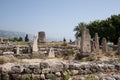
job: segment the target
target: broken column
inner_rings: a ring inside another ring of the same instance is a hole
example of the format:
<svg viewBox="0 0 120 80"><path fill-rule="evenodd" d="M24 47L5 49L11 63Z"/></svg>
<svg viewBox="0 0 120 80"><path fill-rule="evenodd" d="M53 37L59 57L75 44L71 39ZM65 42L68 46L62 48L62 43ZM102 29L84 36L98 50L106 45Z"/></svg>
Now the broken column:
<svg viewBox="0 0 120 80"><path fill-rule="evenodd" d="M108 52L108 47L106 38L103 38L102 41L102 51L104 52Z"/></svg>
<svg viewBox="0 0 120 80"><path fill-rule="evenodd" d="M53 58L55 57L54 50L55 49L51 48L50 49L48 56L48 57Z"/></svg>
<svg viewBox="0 0 120 80"><path fill-rule="evenodd" d="M3 38L1 36L0 41L2 44L3 42Z"/></svg>
<svg viewBox="0 0 120 80"><path fill-rule="evenodd" d="M76 42L75 43L76 47L80 49L81 45L80 47L81 43L80 45L81 41L81 38L80 37L74 41Z"/></svg>
<svg viewBox="0 0 120 80"><path fill-rule="evenodd" d="M41 43L45 43L46 41L46 36L44 31L40 31L42 32L38 32L38 42Z"/></svg>
<svg viewBox="0 0 120 80"><path fill-rule="evenodd" d="M37 38L38 37L34 36L33 43L33 52L37 52L38 50Z"/></svg>
<svg viewBox="0 0 120 80"><path fill-rule="evenodd" d="M85 26L82 32L81 43L81 52L84 53L91 53L91 37L89 33L89 28L88 30Z"/></svg>
<svg viewBox="0 0 120 80"><path fill-rule="evenodd" d="M32 53L32 48L31 44L28 44L28 53Z"/></svg>
<svg viewBox="0 0 120 80"><path fill-rule="evenodd" d="M99 50L99 40L98 33L95 33L95 52L98 52Z"/></svg>
<svg viewBox="0 0 120 80"><path fill-rule="evenodd" d="M19 46L17 46L16 53L16 54L20 54L19 51Z"/></svg>
<svg viewBox="0 0 120 80"><path fill-rule="evenodd" d="M96 52L95 45L95 41L93 39L91 42L91 50L92 52Z"/></svg>
<svg viewBox="0 0 120 80"><path fill-rule="evenodd" d="M119 36L118 43L118 53L120 56L120 38Z"/></svg>

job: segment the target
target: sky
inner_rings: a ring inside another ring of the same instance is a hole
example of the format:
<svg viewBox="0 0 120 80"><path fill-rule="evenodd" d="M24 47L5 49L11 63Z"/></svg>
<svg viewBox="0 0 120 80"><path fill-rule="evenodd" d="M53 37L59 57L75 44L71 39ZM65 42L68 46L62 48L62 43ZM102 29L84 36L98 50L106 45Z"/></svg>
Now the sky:
<svg viewBox="0 0 120 80"><path fill-rule="evenodd" d="M45 31L47 37L56 39L57 40L63 40L64 37L69 40L70 39L74 40L75 39L74 34L76 33L72 30L78 25L78 23L82 22L89 23L90 21L106 19L112 15L116 14L120 14L120 0L0 0L0 29L3 30L14 31L30 33L30 34L37 35L39 31Z"/></svg>

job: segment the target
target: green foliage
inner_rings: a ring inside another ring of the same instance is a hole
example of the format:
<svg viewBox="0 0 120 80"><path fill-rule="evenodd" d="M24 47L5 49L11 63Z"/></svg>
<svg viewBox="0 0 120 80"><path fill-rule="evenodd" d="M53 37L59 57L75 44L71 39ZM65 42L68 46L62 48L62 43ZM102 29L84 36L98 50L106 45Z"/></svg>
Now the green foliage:
<svg viewBox="0 0 120 80"><path fill-rule="evenodd" d="M72 42L71 38L69 42L72 43Z"/></svg>
<svg viewBox="0 0 120 80"><path fill-rule="evenodd" d="M36 80L32 77L27 77L26 80Z"/></svg>
<svg viewBox="0 0 120 80"><path fill-rule="evenodd" d="M63 42L62 46L67 46L66 40L67 39L63 38Z"/></svg>
<svg viewBox="0 0 120 80"><path fill-rule="evenodd" d="M97 20L93 21L88 24L82 22L76 26L75 25L74 31L76 32L75 35L76 39L77 38L81 36L81 34L83 27L87 26L86 27L89 29L92 39L94 37L95 33L98 33L100 38L100 43L103 37L107 38L108 41L113 42L115 43L113 44L117 44L118 39L120 36L120 14L118 15L113 15L105 20Z"/></svg>
<svg viewBox="0 0 120 80"><path fill-rule="evenodd" d="M69 80L71 77L71 75L67 73L65 76L65 80Z"/></svg>
<svg viewBox="0 0 120 80"><path fill-rule="evenodd" d="M17 38L19 37L17 37L13 37L15 38L10 38L7 40L15 42L16 41L23 41L22 37Z"/></svg>
<svg viewBox="0 0 120 80"><path fill-rule="evenodd" d="M57 80L57 76L53 75L51 78L51 80Z"/></svg>
<svg viewBox="0 0 120 80"><path fill-rule="evenodd" d="M0 64L4 64L5 62L6 61L2 58L0 58Z"/></svg>
<svg viewBox="0 0 120 80"><path fill-rule="evenodd" d="M75 53L74 50L70 49L72 50L68 50L67 53L71 55L73 55Z"/></svg>
<svg viewBox="0 0 120 80"><path fill-rule="evenodd" d="M81 35L83 28L87 26L87 24L83 22L79 23L76 27L75 25L74 31L76 32L75 34L76 40L80 35L81 37Z"/></svg>
<svg viewBox="0 0 120 80"><path fill-rule="evenodd" d="M28 34L26 34L25 38L25 42L29 42Z"/></svg>
<svg viewBox="0 0 120 80"><path fill-rule="evenodd" d="M85 80L95 80L97 79L93 76L89 76L85 77Z"/></svg>
<svg viewBox="0 0 120 80"><path fill-rule="evenodd" d="M33 54L29 54L30 59L32 59L33 58Z"/></svg>
<svg viewBox="0 0 120 80"><path fill-rule="evenodd" d="M22 37L19 37L18 41L23 41Z"/></svg>
<svg viewBox="0 0 120 80"><path fill-rule="evenodd" d="M66 41L66 39L64 37L63 40L64 44Z"/></svg>

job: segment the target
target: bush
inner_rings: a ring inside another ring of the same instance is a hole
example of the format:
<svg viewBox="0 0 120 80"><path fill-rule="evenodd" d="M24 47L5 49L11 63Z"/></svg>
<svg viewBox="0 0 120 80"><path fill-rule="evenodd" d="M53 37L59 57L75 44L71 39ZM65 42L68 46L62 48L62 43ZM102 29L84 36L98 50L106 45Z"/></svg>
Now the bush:
<svg viewBox="0 0 120 80"><path fill-rule="evenodd" d="M17 59L13 57L1 56L0 57L0 64L3 64L9 62L16 62L17 60Z"/></svg>
<svg viewBox="0 0 120 80"><path fill-rule="evenodd" d="M71 75L67 73L65 76L65 80L69 80L71 77Z"/></svg>
<svg viewBox="0 0 120 80"><path fill-rule="evenodd" d="M0 58L0 64L4 64L5 62L6 61L2 58Z"/></svg>
<svg viewBox="0 0 120 80"><path fill-rule="evenodd" d="M95 80L97 79L93 76L89 76L85 77L85 80Z"/></svg>
<svg viewBox="0 0 120 80"><path fill-rule="evenodd" d="M53 75L51 79L52 80L57 80L57 76Z"/></svg>
<svg viewBox="0 0 120 80"><path fill-rule="evenodd" d="M68 54L73 55L75 53L74 50L68 50L67 52Z"/></svg>

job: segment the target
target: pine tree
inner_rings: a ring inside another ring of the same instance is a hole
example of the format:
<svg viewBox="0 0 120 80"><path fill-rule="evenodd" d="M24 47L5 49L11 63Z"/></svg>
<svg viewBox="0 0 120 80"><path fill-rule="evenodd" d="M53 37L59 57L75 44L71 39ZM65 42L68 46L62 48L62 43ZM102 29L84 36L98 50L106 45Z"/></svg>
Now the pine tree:
<svg viewBox="0 0 120 80"><path fill-rule="evenodd" d="M25 38L25 42L29 42L28 34L26 34Z"/></svg>

